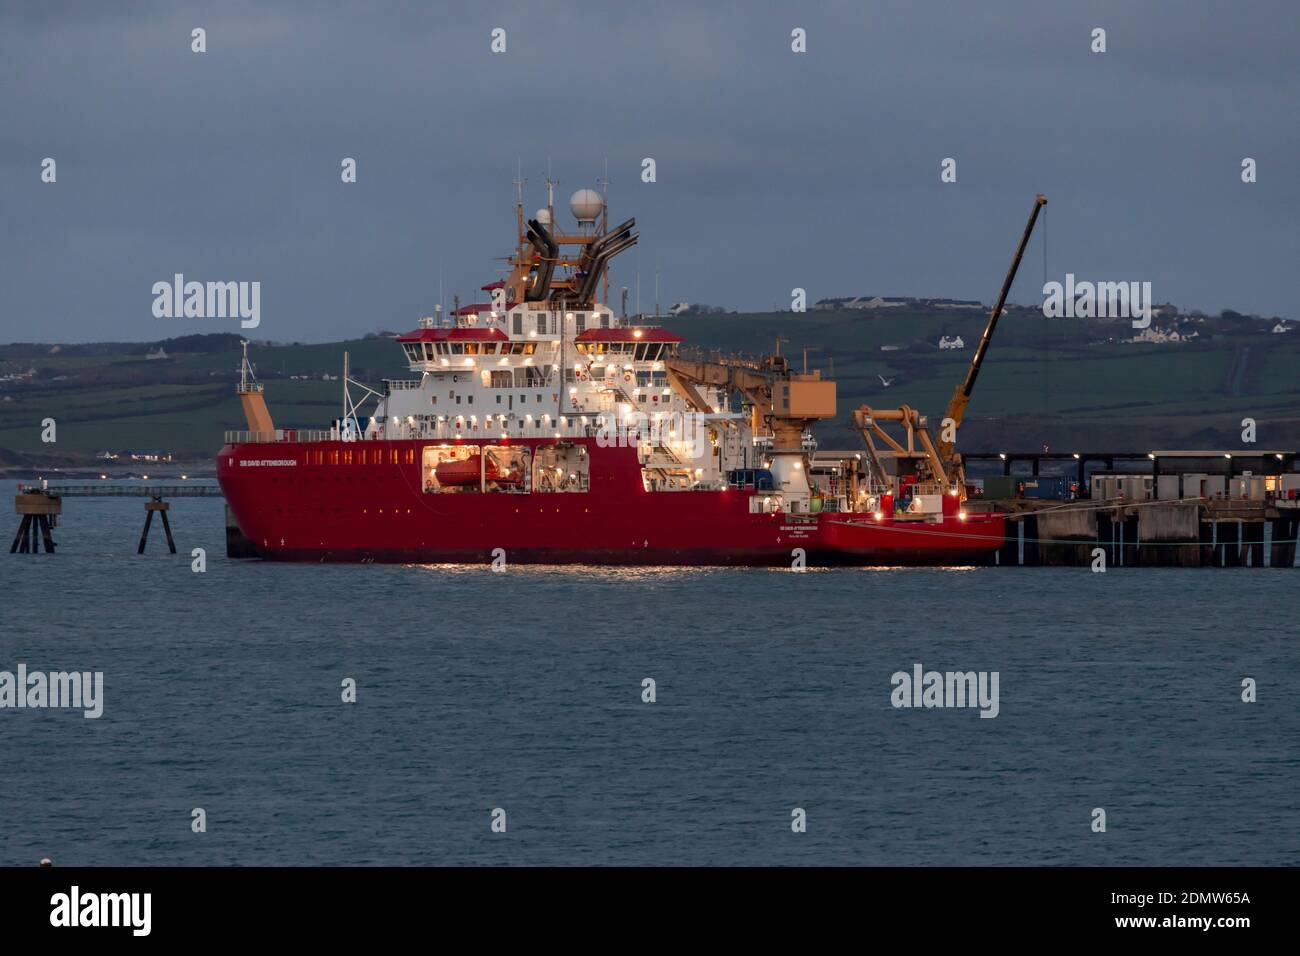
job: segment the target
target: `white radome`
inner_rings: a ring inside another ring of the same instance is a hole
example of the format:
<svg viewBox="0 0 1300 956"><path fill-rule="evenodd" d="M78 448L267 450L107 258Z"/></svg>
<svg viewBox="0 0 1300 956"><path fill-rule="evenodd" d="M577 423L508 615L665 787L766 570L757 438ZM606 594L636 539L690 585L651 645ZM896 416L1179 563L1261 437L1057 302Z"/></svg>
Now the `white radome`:
<svg viewBox="0 0 1300 956"><path fill-rule="evenodd" d="M575 192L570 199L570 210L575 219L580 223L594 223L603 210L603 200L599 193L592 189L582 189Z"/></svg>
<svg viewBox="0 0 1300 956"><path fill-rule="evenodd" d="M535 220L542 225L549 228L551 224L551 219L549 210L546 208L540 208L535 214Z"/></svg>

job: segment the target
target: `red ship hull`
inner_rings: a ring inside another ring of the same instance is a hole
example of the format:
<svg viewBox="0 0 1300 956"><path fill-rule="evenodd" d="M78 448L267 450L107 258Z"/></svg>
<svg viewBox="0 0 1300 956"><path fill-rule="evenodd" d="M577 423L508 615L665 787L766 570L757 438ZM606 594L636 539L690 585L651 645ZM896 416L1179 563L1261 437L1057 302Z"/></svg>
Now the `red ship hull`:
<svg viewBox="0 0 1300 956"><path fill-rule="evenodd" d="M932 522L906 522L857 513L824 512L816 515L750 512L754 490L646 491L635 448L599 448L594 440L578 439L590 452L589 490L578 492L429 493L422 490L419 460L426 441L376 441L226 445L217 458L218 481L241 529L263 557L271 560L486 564L503 553L507 563L712 566L791 566L801 548L807 565L948 565L980 562L1004 543L1004 517L980 513ZM513 439L492 444L543 445L543 440ZM471 440L438 444L484 444Z"/></svg>

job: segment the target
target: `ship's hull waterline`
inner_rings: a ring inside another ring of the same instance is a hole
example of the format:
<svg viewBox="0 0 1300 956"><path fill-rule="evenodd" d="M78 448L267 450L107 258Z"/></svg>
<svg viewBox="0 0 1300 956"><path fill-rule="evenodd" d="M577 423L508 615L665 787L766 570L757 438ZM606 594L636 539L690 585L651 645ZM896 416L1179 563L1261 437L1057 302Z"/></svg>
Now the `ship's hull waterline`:
<svg viewBox="0 0 1300 956"><path fill-rule="evenodd" d="M422 484L422 451L430 445L500 448L506 441L393 441L252 443L227 445L218 456L218 480L239 526L263 559L289 561L436 563L486 565L492 562L613 566L826 566L959 565L980 561L1004 543L1004 518L995 514L950 515L931 521L904 521L880 514L834 512L803 514L755 510L751 500L765 495L753 489L647 491L635 448L602 448L593 440L578 440L590 457L586 488L580 491L519 490L494 485L430 492ZM541 439L516 439L509 443L533 452L552 443Z"/></svg>

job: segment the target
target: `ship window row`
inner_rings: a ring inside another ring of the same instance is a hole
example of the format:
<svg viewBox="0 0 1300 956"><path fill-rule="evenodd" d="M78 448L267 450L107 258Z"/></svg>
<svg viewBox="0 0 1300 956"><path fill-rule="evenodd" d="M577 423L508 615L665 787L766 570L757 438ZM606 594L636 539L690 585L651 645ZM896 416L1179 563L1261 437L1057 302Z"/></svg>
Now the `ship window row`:
<svg viewBox="0 0 1300 956"><path fill-rule="evenodd" d="M676 351L676 343L616 343L595 342L591 343L578 343L576 347L580 353L593 356L606 354L624 356L630 356L632 361L655 361L674 355Z"/></svg>
<svg viewBox="0 0 1300 956"><path fill-rule="evenodd" d="M505 343L485 342L426 343L406 343L403 348L411 362L432 361L441 356L488 355L533 355L536 351L536 342Z"/></svg>
<svg viewBox="0 0 1300 956"><path fill-rule="evenodd" d="M303 465L384 465L415 464L415 448L404 449L390 448L370 448L361 447L337 449L308 449L304 454Z"/></svg>

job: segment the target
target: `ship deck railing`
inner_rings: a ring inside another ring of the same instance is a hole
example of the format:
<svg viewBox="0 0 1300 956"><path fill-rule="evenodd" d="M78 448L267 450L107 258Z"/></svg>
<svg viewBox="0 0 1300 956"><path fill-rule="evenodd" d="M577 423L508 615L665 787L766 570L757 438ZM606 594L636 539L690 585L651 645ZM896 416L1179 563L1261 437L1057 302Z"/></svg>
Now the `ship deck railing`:
<svg viewBox="0 0 1300 956"><path fill-rule="evenodd" d="M228 430L224 432L224 444L264 444L332 442L362 442L378 440L454 440L516 438L595 438L603 434L599 416L591 416L587 422L569 421L559 425L552 420L514 421L504 428L499 425L467 422L459 426L453 422L434 424L419 423L412 425L406 423L388 424L364 434L341 432L338 428L322 430L296 429L278 429L271 431ZM637 443L642 437L638 431L628 430L621 436L630 442ZM613 437L620 437L617 432L612 432Z"/></svg>
<svg viewBox="0 0 1300 956"><path fill-rule="evenodd" d="M386 395L394 391L413 390L418 390L423 384L423 379L382 379L382 393Z"/></svg>

